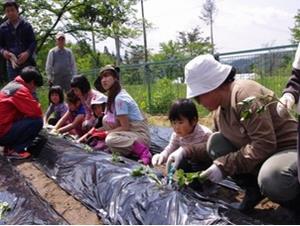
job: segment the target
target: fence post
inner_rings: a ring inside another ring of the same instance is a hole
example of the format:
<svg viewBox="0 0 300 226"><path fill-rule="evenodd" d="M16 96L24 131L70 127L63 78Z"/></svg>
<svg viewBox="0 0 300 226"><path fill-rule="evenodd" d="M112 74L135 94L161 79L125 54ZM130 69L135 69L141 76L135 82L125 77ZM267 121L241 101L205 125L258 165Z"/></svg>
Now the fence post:
<svg viewBox="0 0 300 226"><path fill-rule="evenodd" d="M144 65L144 75L146 79L147 86L147 90L148 104L148 113L151 113L152 107L151 109L152 104L151 95L151 73L149 73L149 66L146 62Z"/></svg>

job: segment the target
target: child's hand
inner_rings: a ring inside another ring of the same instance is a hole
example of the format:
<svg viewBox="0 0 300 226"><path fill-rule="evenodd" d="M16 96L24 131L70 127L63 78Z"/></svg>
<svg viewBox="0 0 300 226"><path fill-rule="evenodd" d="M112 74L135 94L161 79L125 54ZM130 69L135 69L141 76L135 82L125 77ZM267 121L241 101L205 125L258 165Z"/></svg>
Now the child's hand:
<svg viewBox="0 0 300 226"><path fill-rule="evenodd" d="M165 162L168 156L167 152L164 151L158 154L156 154L153 156L151 161L153 166L161 165L164 161Z"/></svg>
<svg viewBox="0 0 300 226"><path fill-rule="evenodd" d="M166 166L167 169L171 169L170 168L172 164L174 168L177 169L184 156L184 149L181 147L179 148L175 151L169 155Z"/></svg>
<svg viewBox="0 0 300 226"><path fill-rule="evenodd" d="M54 135L58 135L59 131L54 128L48 133Z"/></svg>

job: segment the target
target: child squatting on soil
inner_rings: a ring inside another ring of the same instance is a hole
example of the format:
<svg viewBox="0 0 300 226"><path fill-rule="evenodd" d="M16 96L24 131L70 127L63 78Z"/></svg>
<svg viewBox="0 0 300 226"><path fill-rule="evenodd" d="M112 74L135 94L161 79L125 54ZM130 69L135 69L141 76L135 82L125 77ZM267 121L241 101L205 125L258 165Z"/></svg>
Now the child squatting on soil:
<svg viewBox="0 0 300 226"><path fill-rule="evenodd" d="M152 162L153 165L160 165L165 162L167 162L167 171L171 165L176 169L178 168L182 168L186 171L198 171L201 166L208 165L212 163L207 153L206 148L206 143L211 133L209 129L202 125L198 124L198 113L195 104L191 100L185 99L179 99L173 103L169 111L168 117L170 121L174 131L171 136L170 142L164 150L161 153L153 155ZM207 164L200 164L200 162L205 162L206 159Z"/></svg>
<svg viewBox="0 0 300 226"><path fill-rule="evenodd" d="M151 154L149 149L150 141L150 135L147 123L135 100L122 88L119 79L120 68L108 65L101 69L99 75L94 84L97 90L101 92L107 92L108 100L106 112L103 121L103 128L109 132L105 140L107 146L114 152L118 152L126 156L136 155L143 164L148 165L151 160Z"/></svg>
<svg viewBox="0 0 300 226"><path fill-rule="evenodd" d="M71 90L67 92L67 96L66 100L68 105L68 110L63 116L57 123L53 129L52 132L54 133L58 132L59 133L64 133L68 132L73 135L81 136L83 135L82 128L82 123L85 117L85 110L79 98L75 94L73 90Z"/></svg>
<svg viewBox="0 0 300 226"><path fill-rule="evenodd" d="M106 109L107 97L104 95L100 95L102 96L97 96L92 99L91 103L91 107L93 111L93 113L96 119L96 125L85 134L76 141L79 142L86 143L91 146L95 149L100 150L104 148L105 148L105 139L107 135L107 133L102 127L102 120L104 115L105 107Z"/></svg>
<svg viewBox="0 0 300 226"><path fill-rule="evenodd" d="M59 86L52 86L49 91L48 96L49 105L44 117L44 125L48 125L46 124L52 125L54 126L64 114L68 111L68 107L64 101L64 94L62 88Z"/></svg>

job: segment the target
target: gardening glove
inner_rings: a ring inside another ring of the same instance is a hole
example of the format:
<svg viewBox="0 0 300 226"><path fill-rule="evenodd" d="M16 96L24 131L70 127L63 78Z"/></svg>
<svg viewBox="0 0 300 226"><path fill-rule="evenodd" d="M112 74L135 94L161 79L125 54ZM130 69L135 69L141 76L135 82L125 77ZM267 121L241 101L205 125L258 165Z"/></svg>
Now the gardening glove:
<svg viewBox="0 0 300 226"><path fill-rule="evenodd" d="M200 174L200 177L206 178L215 183L218 183L223 180L223 175L220 169L217 165L213 164L210 167Z"/></svg>
<svg viewBox="0 0 300 226"><path fill-rule="evenodd" d="M290 93L286 93L280 98L280 102L278 103L276 108L277 112L280 117L285 117L289 110L291 109L295 102L295 100L294 96Z"/></svg>
<svg viewBox="0 0 300 226"><path fill-rule="evenodd" d="M177 149L177 150L170 154L167 160L166 169L171 169L171 164L175 170L176 169L177 169L184 156L184 149L181 147Z"/></svg>
<svg viewBox="0 0 300 226"><path fill-rule="evenodd" d="M292 67L293 65L293 68L300 70L300 44L299 42L298 46L295 56L294 61Z"/></svg>
<svg viewBox="0 0 300 226"><path fill-rule="evenodd" d="M164 161L165 162L168 156L168 153L165 151L162 152L158 154L156 154L153 156L151 161L153 166L161 165Z"/></svg>

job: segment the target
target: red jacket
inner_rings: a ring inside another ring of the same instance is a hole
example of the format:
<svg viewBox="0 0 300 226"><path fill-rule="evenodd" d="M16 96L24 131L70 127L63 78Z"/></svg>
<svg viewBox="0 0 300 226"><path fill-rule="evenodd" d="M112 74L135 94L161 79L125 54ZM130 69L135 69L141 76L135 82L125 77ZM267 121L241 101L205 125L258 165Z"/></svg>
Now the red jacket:
<svg viewBox="0 0 300 226"><path fill-rule="evenodd" d="M26 87L23 79L19 76L12 81L7 84L0 92L0 137L6 134L9 130L14 122L23 118L37 118L42 117L42 112L40 104L32 95L30 90Z"/></svg>

